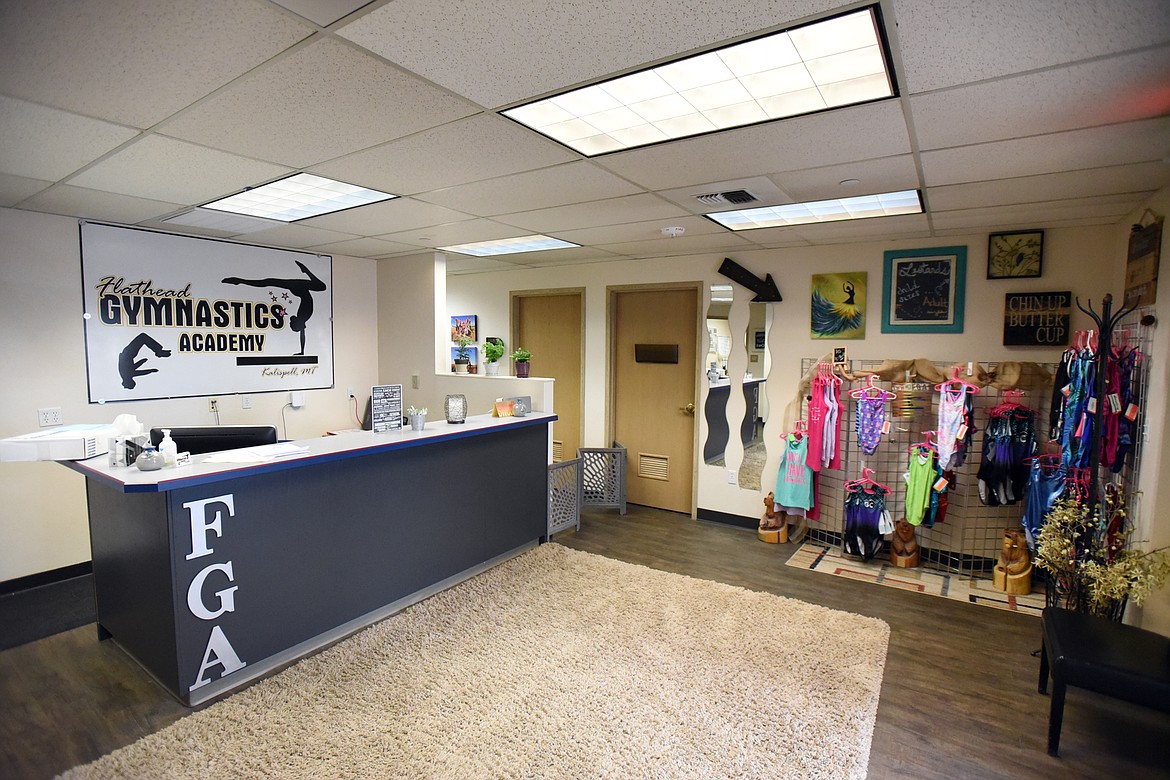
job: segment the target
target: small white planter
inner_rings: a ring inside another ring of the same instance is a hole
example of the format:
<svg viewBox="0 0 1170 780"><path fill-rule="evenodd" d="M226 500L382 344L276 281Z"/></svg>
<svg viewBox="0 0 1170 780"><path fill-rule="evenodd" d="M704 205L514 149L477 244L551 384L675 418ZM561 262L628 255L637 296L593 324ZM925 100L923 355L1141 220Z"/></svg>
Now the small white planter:
<svg viewBox="0 0 1170 780"><path fill-rule="evenodd" d="M486 375L491 376L498 376L500 367L499 361L493 361L485 364Z"/></svg>
<svg viewBox="0 0 1170 780"><path fill-rule="evenodd" d="M415 414L410 417L411 429L415 431L423 431L426 421L426 415L422 414Z"/></svg>

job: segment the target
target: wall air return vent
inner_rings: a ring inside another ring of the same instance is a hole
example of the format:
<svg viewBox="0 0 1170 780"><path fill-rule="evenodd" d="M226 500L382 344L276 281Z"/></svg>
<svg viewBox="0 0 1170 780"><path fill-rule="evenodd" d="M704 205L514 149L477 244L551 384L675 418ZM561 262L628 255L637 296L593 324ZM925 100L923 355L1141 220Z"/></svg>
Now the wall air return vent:
<svg viewBox="0 0 1170 780"><path fill-rule="evenodd" d="M706 205L713 205L732 204L739 205L757 202L760 200L749 191L742 189L728 191L702 194L695 196L696 200Z"/></svg>

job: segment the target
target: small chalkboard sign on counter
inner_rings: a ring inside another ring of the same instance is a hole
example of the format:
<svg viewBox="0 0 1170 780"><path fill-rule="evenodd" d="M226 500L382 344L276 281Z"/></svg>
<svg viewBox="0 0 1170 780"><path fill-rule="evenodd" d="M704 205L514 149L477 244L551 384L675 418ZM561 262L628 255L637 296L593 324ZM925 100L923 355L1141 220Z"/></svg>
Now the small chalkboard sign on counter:
<svg viewBox="0 0 1170 780"><path fill-rule="evenodd" d="M402 410L403 386L399 384L390 385L373 386L371 394L371 413L372 431L379 432L401 429L402 425Z"/></svg>
<svg viewBox="0 0 1170 780"><path fill-rule="evenodd" d="M885 256L885 270L883 282L883 332L962 332L966 263L966 246L886 251Z"/></svg>

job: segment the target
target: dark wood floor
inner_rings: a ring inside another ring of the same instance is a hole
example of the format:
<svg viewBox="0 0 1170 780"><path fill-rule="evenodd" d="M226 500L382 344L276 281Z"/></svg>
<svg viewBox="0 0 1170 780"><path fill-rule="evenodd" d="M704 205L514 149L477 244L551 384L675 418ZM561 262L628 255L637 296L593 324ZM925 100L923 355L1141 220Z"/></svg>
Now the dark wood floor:
<svg viewBox="0 0 1170 780"><path fill-rule="evenodd" d="M1035 692L1039 661L1030 654L1039 647L1039 619L846 580L783 565L793 547L759 543L751 531L691 520L683 516L633 507L625 518L611 510L587 511L580 531L559 533L557 541L571 547L655 568L769 592L886 620L892 631L870 761L869 778L1139 778L1170 777L1170 716L1072 689L1067 698L1060 759L1049 758L1045 751L1048 698ZM45 778L99 756L169 724L190 711L169 697L111 642L98 643L92 624L0 653L0 778ZM793 666L806 660L796 657L775 660Z"/></svg>

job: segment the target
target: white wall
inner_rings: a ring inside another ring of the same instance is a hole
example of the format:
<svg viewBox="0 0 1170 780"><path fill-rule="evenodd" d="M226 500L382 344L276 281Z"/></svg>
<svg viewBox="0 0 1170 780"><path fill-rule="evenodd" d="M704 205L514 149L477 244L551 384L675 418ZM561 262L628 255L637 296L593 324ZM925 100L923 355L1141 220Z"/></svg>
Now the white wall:
<svg viewBox="0 0 1170 780"><path fill-rule="evenodd" d="M0 395L0 438L38 430L36 409L49 406L60 406L66 423L109 423L117 414L134 414L143 424L214 424L205 398L112 403L101 406L87 402L83 333L78 221L71 218L0 208L0 355L4 355L4 377ZM351 385L363 400L378 379L377 294L375 261L335 256L333 265L335 389L306 391L305 407L281 411L289 399L286 392L251 394L252 409L244 410L236 396L220 396L220 422L274 424L285 438L309 438L331 429L357 427L346 391ZM0 582L90 560L84 479L57 463L2 463L0 475Z"/></svg>
<svg viewBox="0 0 1170 780"><path fill-rule="evenodd" d="M1051 362L1058 360L1061 348L1002 347L1004 293L1067 290L1098 307L1105 292L1120 296L1123 275L1119 264L1125 253L1115 227L1051 228L1045 232L1044 269L1042 278L1011 281L986 280L987 233L927 241L873 242L735 253L732 258L760 276L771 272L785 300L771 305L773 318L769 333L771 371L765 390L771 413L764 436L777 441L784 425L781 413L797 391L801 358L823 356L835 343L809 337L811 274L868 271L868 322L866 339L846 342L851 359L870 360L923 357L941 361L1004 360ZM450 276L447 281L447 308L450 313L477 314L483 332L508 333L510 291L578 287L585 288L586 347L584 423L584 446L606 446L606 292L607 286L700 280L708 285L727 281L717 273L723 254L611 262L585 265ZM964 244L968 247L964 332L957 334L883 334L879 325L884 250ZM699 464L699 507L749 517L758 515L760 496L727 483L722 469ZM731 317L746 323L750 293L736 284ZM727 451L727 469L737 469L743 449L732 436ZM774 480L778 464L773 458L764 470L763 485ZM1076 310L1072 328L1089 327L1090 319ZM539 373L540 355L533 356L533 371ZM729 412L742 411L742 403L729 405Z"/></svg>

